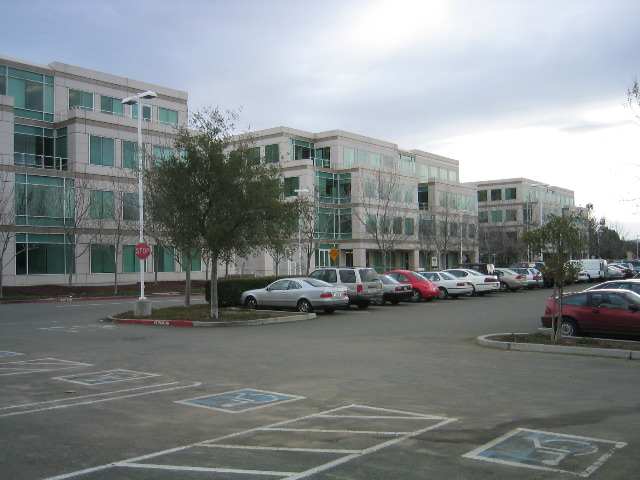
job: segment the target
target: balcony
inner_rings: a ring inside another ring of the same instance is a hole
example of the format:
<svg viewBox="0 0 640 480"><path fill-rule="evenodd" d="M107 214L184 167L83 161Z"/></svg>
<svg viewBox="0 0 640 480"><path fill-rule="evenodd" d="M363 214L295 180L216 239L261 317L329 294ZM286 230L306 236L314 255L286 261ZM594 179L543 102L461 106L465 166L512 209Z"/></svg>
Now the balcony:
<svg viewBox="0 0 640 480"><path fill-rule="evenodd" d="M14 152L14 165L17 166L63 171L67 170L68 164L68 158L45 155L39 155L26 153Z"/></svg>

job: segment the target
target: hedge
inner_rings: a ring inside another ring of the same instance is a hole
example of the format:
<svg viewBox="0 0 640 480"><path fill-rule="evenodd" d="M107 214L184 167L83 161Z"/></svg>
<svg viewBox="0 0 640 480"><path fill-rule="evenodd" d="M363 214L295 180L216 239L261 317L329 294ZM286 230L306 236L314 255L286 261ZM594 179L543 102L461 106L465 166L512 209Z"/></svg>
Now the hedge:
<svg viewBox="0 0 640 480"><path fill-rule="evenodd" d="M218 279L217 285L218 289L218 302L219 306L236 306L240 305L240 300L241 294L245 291L259 288L263 288L280 278L287 278L282 276L270 276L268 277L225 278ZM205 286L205 290L206 302L211 303L210 292L211 281L207 280Z"/></svg>

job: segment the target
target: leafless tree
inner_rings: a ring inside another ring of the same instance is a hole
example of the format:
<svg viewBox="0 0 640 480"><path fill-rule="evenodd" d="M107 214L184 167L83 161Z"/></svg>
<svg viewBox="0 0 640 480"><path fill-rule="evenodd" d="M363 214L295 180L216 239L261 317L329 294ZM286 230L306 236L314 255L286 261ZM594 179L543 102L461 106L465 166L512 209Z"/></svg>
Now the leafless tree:
<svg viewBox="0 0 640 480"><path fill-rule="evenodd" d="M15 236L15 216L14 183L10 178L9 172L0 172L0 298L3 298L3 279L4 269L15 257L15 251L13 255L7 255L8 248Z"/></svg>
<svg viewBox="0 0 640 480"><path fill-rule="evenodd" d="M396 175L390 175L385 171L379 169L363 176L361 188L361 208L354 209L354 215L364 228L365 234L373 239L382 256L385 269L393 267L392 257L396 249L414 236L414 232L406 227L406 219L414 217L412 210L416 200L412 197L414 190L400 181L400 177Z"/></svg>

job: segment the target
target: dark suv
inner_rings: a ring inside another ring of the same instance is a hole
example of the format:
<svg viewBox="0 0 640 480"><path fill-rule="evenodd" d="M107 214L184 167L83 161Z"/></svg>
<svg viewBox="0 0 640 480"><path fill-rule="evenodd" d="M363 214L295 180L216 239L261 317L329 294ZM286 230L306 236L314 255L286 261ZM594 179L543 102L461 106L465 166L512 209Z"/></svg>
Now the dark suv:
<svg viewBox="0 0 640 480"><path fill-rule="evenodd" d="M382 288L382 283L377 272L373 268L363 267L323 267L315 270L309 274L309 277L323 280L334 285L342 285L348 287L349 305L354 304L361 308L366 308L372 303L377 303L382 302L383 291Z"/></svg>

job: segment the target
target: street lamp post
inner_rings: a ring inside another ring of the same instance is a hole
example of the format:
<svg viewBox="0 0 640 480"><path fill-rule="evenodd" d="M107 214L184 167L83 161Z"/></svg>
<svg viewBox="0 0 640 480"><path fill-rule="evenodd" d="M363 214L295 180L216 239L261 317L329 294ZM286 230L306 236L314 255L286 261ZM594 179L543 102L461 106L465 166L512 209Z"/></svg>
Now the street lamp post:
<svg viewBox="0 0 640 480"><path fill-rule="evenodd" d="M122 100L122 104L131 105L138 104L137 134L138 178L138 195L139 217L139 243L143 243L144 239L144 230L143 183L143 159L142 124L143 108L142 99L149 99L157 97L156 93L152 91L146 91L126 98ZM146 299L144 291L144 261L141 257L140 261L140 297L135 305L134 312L135 316L143 316L150 315L151 311L151 303Z"/></svg>
<svg viewBox="0 0 640 480"><path fill-rule="evenodd" d="M298 238L299 258L299 272L298 272L301 276L302 272L303 256L302 250L301 233L301 223L299 218ZM309 193L309 189L295 189L294 192L299 195Z"/></svg>

